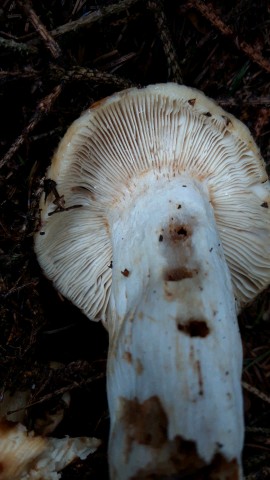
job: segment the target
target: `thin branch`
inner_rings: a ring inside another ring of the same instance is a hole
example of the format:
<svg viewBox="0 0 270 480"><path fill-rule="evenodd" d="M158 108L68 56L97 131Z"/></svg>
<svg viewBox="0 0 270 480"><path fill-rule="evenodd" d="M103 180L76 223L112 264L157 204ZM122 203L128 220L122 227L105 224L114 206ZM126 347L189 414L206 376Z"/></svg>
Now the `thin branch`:
<svg viewBox="0 0 270 480"><path fill-rule="evenodd" d="M94 375L90 378L82 381L80 382L74 382L71 384L64 387L58 389L51 393L45 395L41 398L28 404L21 408L14 410L8 411L7 413L8 415L16 413L19 411L27 409L35 405L41 404L59 395L63 395L64 393L69 392L75 389L77 389L101 379L105 378L106 374L104 373L100 373L95 375Z"/></svg>
<svg viewBox="0 0 270 480"><path fill-rule="evenodd" d="M254 470L255 466L257 468L259 468L259 466L264 464L269 458L269 453L259 453L259 454L251 456L248 458L247 458L245 463L246 465L247 470Z"/></svg>
<svg viewBox="0 0 270 480"><path fill-rule="evenodd" d="M12 39L7 39L0 37L0 48L8 52L19 53L17 54L24 55L28 55L37 53L37 48L33 46L20 42L18 42Z"/></svg>
<svg viewBox="0 0 270 480"><path fill-rule="evenodd" d="M109 73L101 72L97 70L91 70L81 67L75 67L67 72L63 69L54 65L51 69L51 77L61 82L61 84L57 85L51 93L39 102L36 110L29 123L18 138L15 141L0 162L0 169L9 161L23 143L25 139L33 130L39 122L50 110L53 104L61 93L64 83L72 81L88 81L113 85L118 88L125 89L135 86L135 84L128 80Z"/></svg>
<svg viewBox="0 0 270 480"><path fill-rule="evenodd" d="M20 80L23 78L37 78L40 74L39 72L31 69L28 70L26 69L24 70L6 71L0 70L0 79L8 79L13 78L16 80Z"/></svg>
<svg viewBox="0 0 270 480"><path fill-rule="evenodd" d="M133 82L129 80L110 73L100 71L96 69L89 69L82 67L74 67L67 71L61 68L54 65L51 70L51 76L53 79L60 80L68 82L73 81L88 81L107 84L108 85L113 85L116 87L124 89L136 86Z"/></svg>
<svg viewBox="0 0 270 480"><path fill-rule="evenodd" d="M241 104L252 107L270 107L270 95L266 95L268 96L254 97L256 96L249 97L245 97L241 99L239 99L236 97L220 97L216 98L217 103L224 107L224 108L238 106Z"/></svg>
<svg viewBox="0 0 270 480"><path fill-rule="evenodd" d="M143 0L122 0L117 3L101 8L99 8L95 11L83 16L76 20L72 21L60 26L55 29L50 31L50 35L55 38L56 38L70 32L74 32L82 28L87 28L91 26L98 21L104 20L106 18L110 16L118 14L142 1Z"/></svg>
<svg viewBox="0 0 270 480"><path fill-rule="evenodd" d="M47 30L43 23L42 23L37 15L28 1L16 0L16 1L19 6L24 12L29 20L32 24L37 32L44 42L46 46L50 51L52 55L55 59L59 58L62 54L61 50L57 42L53 39L51 35Z"/></svg>
<svg viewBox="0 0 270 480"><path fill-rule="evenodd" d="M161 4L160 0L148 0L148 7L153 14L154 18L158 31L159 36L162 43L163 49L167 60L168 68L168 80L177 82L182 85L183 81L182 73L179 64L176 51L173 43L165 14Z"/></svg>
<svg viewBox="0 0 270 480"><path fill-rule="evenodd" d="M1 293L0 294L0 298L6 298L11 295L15 293L17 293L22 290L22 289L27 288L30 286L34 286L38 285L38 280L33 280L33 281L25 283L25 284L18 286L14 285L16 286L13 287L8 291Z"/></svg>
<svg viewBox="0 0 270 480"><path fill-rule="evenodd" d="M270 428L258 427L246 427L245 429L246 433L249 433L263 435L270 438Z"/></svg>
<svg viewBox="0 0 270 480"><path fill-rule="evenodd" d="M213 5L210 3L206 4L200 0L189 0L189 4L199 11L209 22L225 36L231 38L238 49L246 54L251 60L257 64L263 69L269 73L270 73L270 63L267 59L263 57L261 53L257 51L254 47L243 40L240 40L231 27L225 24L215 12Z"/></svg>
<svg viewBox="0 0 270 480"><path fill-rule="evenodd" d="M269 403L270 405L270 397L264 393L262 392L258 389L252 386L246 382L244 381L242 381L242 385L246 390L255 395L259 398L265 402Z"/></svg>
<svg viewBox="0 0 270 480"><path fill-rule="evenodd" d="M252 473L245 477L245 480L269 480L270 472L270 468L266 467L262 467L258 472ZM269 455L265 458L268 460L269 460Z"/></svg>
<svg viewBox="0 0 270 480"><path fill-rule="evenodd" d="M62 90L62 85L57 85L52 92L40 101L34 114L30 120L29 124L24 129L20 136L17 138L8 151L4 156L0 162L0 169L9 161L23 143L26 137L32 132L35 127L44 116L51 110L52 106L60 94Z"/></svg>

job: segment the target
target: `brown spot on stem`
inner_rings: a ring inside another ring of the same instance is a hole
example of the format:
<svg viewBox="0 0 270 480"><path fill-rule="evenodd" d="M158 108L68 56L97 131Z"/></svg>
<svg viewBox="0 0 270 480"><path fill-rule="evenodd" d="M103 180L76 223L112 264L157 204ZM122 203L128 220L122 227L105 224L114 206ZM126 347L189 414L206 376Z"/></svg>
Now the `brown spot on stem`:
<svg viewBox="0 0 270 480"><path fill-rule="evenodd" d="M202 458L198 454L196 442L185 439L179 435L172 438L168 438L168 418L159 398L157 396L153 396L140 403L137 398L130 400L123 398L121 400L121 408L122 412L120 421L123 425L126 436L126 461L128 462L130 453L136 456L137 451L137 457L138 471L129 479L132 480L204 480L239 480L239 466L236 459L228 460L223 456L222 451L223 447L221 443L217 442L216 446L217 452L208 463ZM145 467L140 467L140 450L136 450L136 445L142 445L151 452L150 459ZM200 370L200 366L198 361L197 363L198 373ZM117 478L117 471L114 477Z"/></svg>
<svg viewBox="0 0 270 480"><path fill-rule="evenodd" d="M269 208L269 206L267 202L263 202L260 206L264 208Z"/></svg>
<svg viewBox="0 0 270 480"><path fill-rule="evenodd" d="M123 354L123 359L127 361L128 363L132 363L132 356L131 352L127 351L126 350Z"/></svg>
<svg viewBox="0 0 270 480"><path fill-rule="evenodd" d="M184 225L180 224L180 225L174 223L170 223L168 228L169 234L170 239L174 242L182 241L188 238L191 234L191 230L189 225Z"/></svg>
<svg viewBox="0 0 270 480"><path fill-rule="evenodd" d="M200 320L192 318L185 322L180 321L182 320L177 319L176 321L178 330L187 335L191 337L198 337L205 338L210 332L210 330L205 320Z"/></svg>
<svg viewBox="0 0 270 480"><path fill-rule="evenodd" d="M188 102L191 106L194 106L196 102L196 98L191 98L193 99L189 99Z"/></svg>
<svg viewBox="0 0 270 480"><path fill-rule="evenodd" d="M141 359L137 359L136 361L136 365L135 370L136 368L136 373L139 375L141 375L144 369L144 367L141 361L139 360Z"/></svg>
<svg viewBox="0 0 270 480"><path fill-rule="evenodd" d="M159 399L157 396L153 396L141 403L139 403L138 399L130 400L122 398L122 420L126 433L127 431L126 446L126 453L128 456L132 449L132 444L135 443L148 446L155 449L160 448L167 440L167 433L168 419Z"/></svg>
<svg viewBox="0 0 270 480"><path fill-rule="evenodd" d="M169 287L168 289L168 285L165 281L164 288L164 293L165 299L168 301L170 301L174 300L175 296L175 295L170 289Z"/></svg>
<svg viewBox="0 0 270 480"><path fill-rule="evenodd" d="M178 268L170 269L164 272L164 280L167 281L179 281L188 278L192 278L195 274L197 275L198 274L198 270L190 270L184 267L180 267Z"/></svg>
<svg viewBox="0 0 270 480"><path fill-rule="evenodd" d="M155 466L152 462L144 468L138 470L131 480L222 480L240 480L239 467L236 459L228 460L218 451L208 465L200 456L199 458L195 442L183 439L178 435L174 440L170 441L169 445L167 458L163 456L158 458Z"/></svg>
<svg viewBox="0 0 270 480"><path fill-rule="evenodd" d="M195 363L195 367L197 372L198 377L199 389L199 395L202 396L203 396L204 392L203 385L203 380L201 368L201 365L199 360L198 359Z"/></svg>
<svg viewBox="0 0 270 480"><path fill-rule="evenodd" d="M130 275L130 271L126 268L122 271L121 270L121 274L126 277L128 277Z"/></svg>

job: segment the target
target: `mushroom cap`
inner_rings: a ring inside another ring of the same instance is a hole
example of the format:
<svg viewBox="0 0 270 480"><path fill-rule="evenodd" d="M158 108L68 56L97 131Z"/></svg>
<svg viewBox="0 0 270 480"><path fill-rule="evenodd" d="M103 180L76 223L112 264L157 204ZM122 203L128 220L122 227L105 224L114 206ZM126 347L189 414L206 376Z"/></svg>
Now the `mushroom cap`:
<svg viewBox="0 0 270 480"><path fill-rule="evenodd" d="M131 184L133 179L149 171L164 172L170 177L187 173L207 186L226 260L230 269L235 296L239 307L251 301L270 283L270 187L263 159L249 131L246 126L196 89L171 83L151 85L141 89L133 88L115 94L93 105L72 124L61 141L46 175L55 187L43 194L40 203L40 225L35 237L35 250L42 269L58 290L92 320L105 319L112 279L112 251L109 220L110 214Z"/></svg>
<svg viewBox="0 0 270 480"><path fill-rule="evenodd" d="M27 431L26 427L20 423L8 422L0 418L0 457L1 469L0 476L1 480L56 480L60 479L61 475L57 473L64 469L65 467L77 458L84 460L90 453L94 453L100 445L101 441L93 437L83 437L71 438L67 436L63 439L35 435L33 431Z"/></svg>

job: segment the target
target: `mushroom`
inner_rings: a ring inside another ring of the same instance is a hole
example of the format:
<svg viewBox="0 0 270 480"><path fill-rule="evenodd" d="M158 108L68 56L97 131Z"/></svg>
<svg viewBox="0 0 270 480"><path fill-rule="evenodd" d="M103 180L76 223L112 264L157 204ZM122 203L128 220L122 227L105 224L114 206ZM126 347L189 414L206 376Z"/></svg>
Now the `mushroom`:
<svg viewBox="0 0 270 480"><path fill-rule="evenodd" d="M0 403L0 480L57 480L61 478L61 472L65 467L78 458L84 460L90 454L95 452L101 443L99 439L92 437L80 437L72 438L68 436L64 438L55 438L46 436L53 430L49 431L48 427L43 429L43 433L38 435L35 430L28 430L25 424L26 420L25 415L25 407L29 401L31 396L31 390L25 391L18 391L13 395L8 391L5 392L3 400ZM58 422L54 417L54 426Z"/></svg>
<svg viewBox="0 0 270 480"><path fill-rule="evenodd" d="M237 315L242 307L253 300L270 282L270 188L263 160L246 126L196 89L170 83L119 92L92 106L71 125L58 147L46 176L47 188L41 199L39 229L35 236L35 250L42 269L57 289L91 320L101 320L110 335L107 368L107 392L110 415L109 464L111 480L139 480L154 478L205 478L218 480L241 479L244 426L241 383L242 351Z"/></svg>
<svg viewBox="0 0 270 480"><path fill-rule="evenodd" d="M84 460L90 453L94 453L100 445L100 440L89 437L84 437L72 438L67 436L64 438L52 438L35 435L33 431L28 431L23 424L6 422L1 418L0 425L0 463L1 467L0 476L0 480L59 480L61 477L61 471L69 464L76 459Z"/></svg>

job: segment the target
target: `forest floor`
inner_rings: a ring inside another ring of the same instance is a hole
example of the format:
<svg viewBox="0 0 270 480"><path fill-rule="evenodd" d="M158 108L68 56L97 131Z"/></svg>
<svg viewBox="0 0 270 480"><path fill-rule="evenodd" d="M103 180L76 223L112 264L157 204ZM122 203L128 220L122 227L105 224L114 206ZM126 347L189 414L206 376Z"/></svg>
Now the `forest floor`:
<svg viewBox="0 0 270 480"><path fill-rule="evenodd" d="M106 363L108 342L107 335L101 324L91 322L57 293L42 273L33 251L33 238L38 212L38 201L43 188L44 174L59 141L72 121L94 102L130 86L172 81L198 88L247 125L259 147L269 172L270 160L270 8L265 0L182 1L104 0L40 0L27 1L0 0L0 109L2 116L0 135L0 242L0 399L7 392L31 391L26 411L26 424L35 430L36 420L58 409L65 392L70 394L71 402L53 436L94 436L102 440L102 446L84 461L74 462L63 471L62 480L107 480L107 446L109 419L106 396ZM270 479L270 298L268 289L239 315L244 355L243 384L246 431L243 457L245 477L249 480Z"/></svg>

